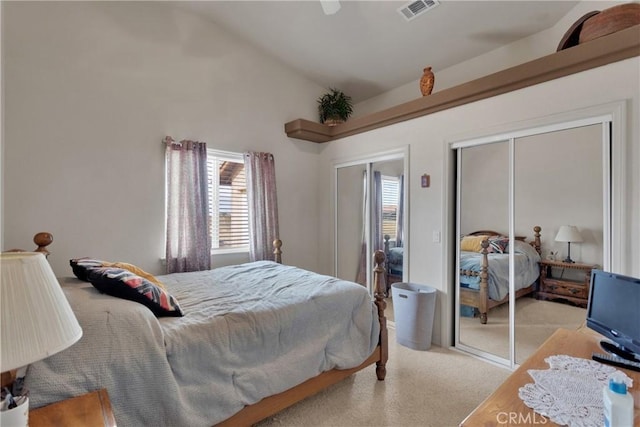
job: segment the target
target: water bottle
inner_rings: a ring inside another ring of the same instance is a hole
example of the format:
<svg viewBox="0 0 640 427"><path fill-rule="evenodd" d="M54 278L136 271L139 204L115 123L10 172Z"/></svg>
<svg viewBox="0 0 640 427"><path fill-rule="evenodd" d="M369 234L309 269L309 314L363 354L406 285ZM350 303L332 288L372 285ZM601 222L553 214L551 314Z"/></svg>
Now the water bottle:
<svg viewBox="0 0 640 427"><path fill-rule="evenodd" d="M633 397L627 391L627 386L625 382L625 375L618 371L610 376L608 386L603 389L604 417L604 427L633 427L634 407Z"/></svg>

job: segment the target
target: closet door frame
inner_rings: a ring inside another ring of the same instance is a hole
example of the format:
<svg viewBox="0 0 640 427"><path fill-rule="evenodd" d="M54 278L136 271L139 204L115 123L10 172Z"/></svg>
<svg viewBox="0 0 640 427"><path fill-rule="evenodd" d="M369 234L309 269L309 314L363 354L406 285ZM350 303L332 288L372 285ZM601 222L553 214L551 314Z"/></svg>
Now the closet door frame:
<svg viewBox="0 0 640 427"><path fill-rule="evenodd" d="M365 231L366 251L370 256L366 256L366 267L367 287L372 296L374 291L372 282L373 256L371 237L371 196L373 190L372 167L373 163L388 161L399 160L403 160L404 186L404 210L405 212L403 220L404 236L404 244L406 248L410 248L409 217L409 175L409 147L406 146L402 148L365 155L336 160L333 165L334 169L333 195L334 207L334 275L338 275L338 264L339 260L338 241L339 220L338 215L338 172L340 168L358 165L366 165L367 184L366 182L367 194L365 209L368 214L365 218ZM409 261L408 256L403 256L403 281L408 281Z"/></svg>
<svg viewBox="0 0 640 427"><path fill-rule="evenodd" d="M464 344L460 342L459 273L459 245L460 215L457 208L460 204L460 172L459 168L462 149L492 143L509 142L509 194L508 198L509 232L510 245L513 245L515 217L514 194L515 160L515 146L517 139L556 131L598 124L602 125L603 205L603 270L623 273L626 265L624 232L626 228L626 215L622 205L626 193L624 182L626 172L625 157L626 153L625 134L626 101L621 101L563 114L532 120L492 134L461 139L447 143L448 147L453 153L449 167L456 171L456 183L453 187L455 204L444 203L443 210L454 205L454 213L444 216L448 218L455 218L453 226L445 224L445 228L454 229L446 234L455 236L452 263L455 267L454 271L448 270L445 275L449 280L453 304L452 311L454 315L453 346L459 349L495 363L514 369L517 367L515 353L515 293L513 289L514 283L514 255L510 252L509 259L510 263L509 274L510 283L509 300L509 360ZM451 174L445 174L445 178Z"/></svg>

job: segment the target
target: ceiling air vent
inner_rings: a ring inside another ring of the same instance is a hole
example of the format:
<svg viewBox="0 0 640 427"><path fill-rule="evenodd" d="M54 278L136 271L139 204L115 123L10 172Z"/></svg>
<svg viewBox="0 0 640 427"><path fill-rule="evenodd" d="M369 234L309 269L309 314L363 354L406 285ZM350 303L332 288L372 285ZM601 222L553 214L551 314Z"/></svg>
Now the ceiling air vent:
<svg viewBox="0 0 640 427"><path fill-rule="evenodd" d="M407 4L404 6L398 9L398 11L407 21L411 20L433 8L439 5L439 0L418 0Z"/></svg>

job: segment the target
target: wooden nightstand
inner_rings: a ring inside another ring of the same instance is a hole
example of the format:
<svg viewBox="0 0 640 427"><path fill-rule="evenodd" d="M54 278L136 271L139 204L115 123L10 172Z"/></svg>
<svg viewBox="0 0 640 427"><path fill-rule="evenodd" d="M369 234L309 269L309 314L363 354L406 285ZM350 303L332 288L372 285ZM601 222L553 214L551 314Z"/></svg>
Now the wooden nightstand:
<svg viewBox="0 0 640 427"><path fill-rule="evenodd" d="M29 412L29 426L32 427L103 427L115 427L116 423L112 411L107 391L104 388L103 389L55 403L33 410Z"/></svg>
<svg viewBox="0 0 640 427"><path fill-rule="evenodd" d="M591 272L598 265L575 263L567 263L560 261L553 261L544 259L540 261L540 284L537 295L537 299L550 300L562 299L581 307L587 307L590 286ZM574 271L578 273L581 279L561 278L565 270ZM559 277L557 274L558 270L563 272Z"/></svg>

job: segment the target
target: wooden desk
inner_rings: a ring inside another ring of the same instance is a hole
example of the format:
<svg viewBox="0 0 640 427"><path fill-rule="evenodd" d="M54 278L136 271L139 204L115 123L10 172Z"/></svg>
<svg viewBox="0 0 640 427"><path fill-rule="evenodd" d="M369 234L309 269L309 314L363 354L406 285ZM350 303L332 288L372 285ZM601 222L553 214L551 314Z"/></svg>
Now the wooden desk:
<svg viewBox="0 0 640 427"><path fill-rule="evenodd" d="M599 346L601 336L588 330L581 331L558 329L537 351L506 379L504 383L471 413L460 425L465 427L494 426L537 425L558 426L547 418L535 412L524 404L518 396L519 388L534 381L526 371L530 369L548 369L549 367L543 359L552 355L561 354L590 359L593 352L604 352ZM633 388L629 389L634 398L634 425L640 425L640 373L615 367L625 372L633 381ZM510 420L510 414L514 414Z"/></svg>
<svg viewBox="0 0 640 427"><path fill-rule="evenodd" d="M87 394L51 404L34 410L30 411L29 416L29 427L115 427L116 423L112 411L107 391L104 388Z"/></svg>

